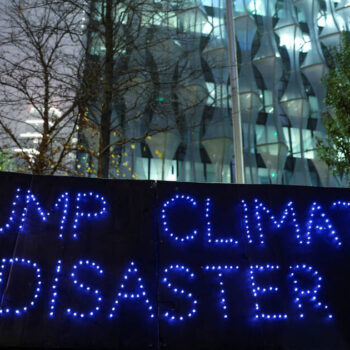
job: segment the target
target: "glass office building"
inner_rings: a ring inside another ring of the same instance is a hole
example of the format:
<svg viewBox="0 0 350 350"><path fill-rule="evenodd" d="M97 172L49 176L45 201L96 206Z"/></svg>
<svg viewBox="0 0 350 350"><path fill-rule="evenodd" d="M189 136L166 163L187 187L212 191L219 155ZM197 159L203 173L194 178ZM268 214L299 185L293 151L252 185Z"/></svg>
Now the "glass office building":
<svg viewBox="0 0 350 350"><path fill-rule="evenodd" d="M122 98L118 97L114 107L113 117L130 141L116 146L111 161L111 177L200 182L234 182L234 165L230 78L225 0L159 1L153 0L150 14L140 16L142 34L134 40L133 52L128 55L129 69L136 71L132 79L139 82L126 90ZM324 103L325 91L320 80L327 70L327 57L329 50L339 42L341 31L350 29L350 0L233 0L239 83L239 95L242 124L244 162L246 183L255 184L284 184L326 186L336 184L326 167L317 157L315 149L315 138L324 135L321 119L326 107ZM92 55L103 56L103 46L95 44ZM120 132L113 132L110 137L117 142ZM119 62L117 56L115 64L117 71Z"/></svg>

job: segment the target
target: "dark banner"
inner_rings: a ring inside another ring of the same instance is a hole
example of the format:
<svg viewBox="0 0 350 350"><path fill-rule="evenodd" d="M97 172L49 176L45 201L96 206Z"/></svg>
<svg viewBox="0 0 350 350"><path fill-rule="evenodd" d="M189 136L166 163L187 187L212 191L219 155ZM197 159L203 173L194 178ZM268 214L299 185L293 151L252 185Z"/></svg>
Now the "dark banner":
<svg viewBox="0 0 350 350"><path fill-rule="evenodd" d="M291 349L295 350L350 349L350 191L346 189L329 189L285 186L255 186L85 179L62 177L38 177L0 173L0 196L1 200L0 223L0 347L155 349Z"/></svg>

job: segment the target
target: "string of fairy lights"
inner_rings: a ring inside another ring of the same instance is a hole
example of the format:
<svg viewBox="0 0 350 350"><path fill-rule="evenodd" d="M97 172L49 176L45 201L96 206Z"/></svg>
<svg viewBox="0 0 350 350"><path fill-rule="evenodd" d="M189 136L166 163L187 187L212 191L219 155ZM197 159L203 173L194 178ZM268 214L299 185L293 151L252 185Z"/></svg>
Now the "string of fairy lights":
<svg viewBox="0 0 350 350"><path fill-rule="evenodd" d="M201 306L199 297L189 290L190 286L197 283L197 273L191 266L178 263L160 269L160 285L174 298L188 307L181 311L161 305L154 306L153 294L147 288L141 271L132 260L123 274L112 304L107 315L110 320L118 316L121 305L138 302L148 314L149 319L161 318L170 323L183 322L196 316L200 311ZM250 203L244 200L241 201L244 241L250 245L264 246L266 239L266 223L270 223L277 230L289 224L299 246L309 247L316 233L324 235L331 245L340 248L342 242L329 216L319 203L313 201L308 212L304 230L302 230L297 218L295 206L292 201L288 201L278 217L272 214L272 210L257 198ZM253 264L244 272L240 265L220 264L205 264L201 266L201 272L210 273L215 276L218 289L218 308L223 319L229 319L231 312L229 307L227 287L225 281L233 272L245 274L253 300L255 320L290 320L290 315L284 312L271 313L261 306L261 301L266 295L277 296L281 293L279 286L258 282L257 278L268 274L272 276L281 269L280 264ZM215 246L221 245L235 248L239 243L236 238L218 235L212 228L212 217L215 212L209 197L202 202L187 194L175 194L161 204L159 217L161 235L180 247L200 239L200 225L184 235L176 230L172 217L172 211L181 208L187 210L191 215L201 210L204 222L203 243ZM58 196L53 209L59 212L58 233L58 240L69 239L78 240L82 235L77 231L92 220L97 220L107 216L109 206L105 197L99 193L88 191L75 193L65 192ZM300 320L306 318L311 307L326 315L328 321L334 318L327 305L320 296L322 276L314 266L304 263L289 266L286 280L293 295L293 304ZM65 312L68 317L84 319L95 317L103 311L107 311L103 296L103 291L86 282L86 273L95 279L104 277L102 265L89 259L80 259L72 266L68 276L75 291L90 299L90 309L78 309L74 306L65 306ZM0 233L14 229L20 234L26 234L29 212L38 214L39 223L47 223L54 217L40 203L36 195L29 190L17 189L10 210L10 214L4 225L0 228ZM35 272L32 297L29 302L17 307L0 306L0 315L19 316L34 308L40 295L42 287L41 269L38 263L22 257L2 258L0 269L0 291L13 266L31 269ZM56 318L58 297L62 291L62 282L67 283L63 270L68 272L61 257L56 262L49 290L49 318ZM331 209L342 209L350 207L350 202L332 202ZM187 283L188 288L178 284L178 278Z"/></svg>

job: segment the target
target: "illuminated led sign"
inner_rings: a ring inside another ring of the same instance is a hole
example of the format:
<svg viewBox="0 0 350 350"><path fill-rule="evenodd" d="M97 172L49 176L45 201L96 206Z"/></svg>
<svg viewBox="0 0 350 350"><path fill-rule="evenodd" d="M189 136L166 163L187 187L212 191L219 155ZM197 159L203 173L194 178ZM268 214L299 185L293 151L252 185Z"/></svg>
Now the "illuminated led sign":
<svg viewBox="0 0 350 350"><path fill-rule="evenodd" d="M350 202L334 197L313 197L314 191L301 201L276 197L272 201L263 192L248 190L230 200L226 197L193 185L182 192L165 183L160 186L157 197L148 195L137 197L136 192L129 198L127 189L106 191L85 185L64 191L53 188L49 194L43 190L24 187L6 189L7 201L3 201L0 246L0 291L1 295L0 322L38 322L53 332L61 329L69 321L70 327L65 345L84 344L84 339L75 340L82 328L93 331L96 326L101 338L105 327L106 346L115 341L115 335L109 337L106 330L125 325L138 324L133 332L147 332L139 329L145 326L155 348L159 335L178 343L182 340L172 334L179 327L195 327L199 323L205 333L198 338L206 339L211 328L214 335L220 330L235 326L254 333L257 327L268 327L268 335L290 325L312 330L315 324L323 330L331 330L332 336L339 323L345 323L347 313L341 304L349 307L349 297L340 290L349 291L348 275L341 278L343 271L347 272L349 235L347 211L350 207ZM237 333L234 340L227 333L223 338L227 344L243 344ZM38 333L30 345L38 345L40 337ZM115 201L122 192L123 201ZM10 332L5 331L5 338L9 340Z"/></svg>

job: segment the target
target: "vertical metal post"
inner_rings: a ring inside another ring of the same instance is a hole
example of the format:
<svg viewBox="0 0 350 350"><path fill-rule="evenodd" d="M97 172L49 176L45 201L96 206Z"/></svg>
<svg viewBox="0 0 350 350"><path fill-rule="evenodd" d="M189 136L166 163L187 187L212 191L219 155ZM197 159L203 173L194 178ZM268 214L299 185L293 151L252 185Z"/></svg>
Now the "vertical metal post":
<svg viewBox="0 0 350 350"><path fill-rule="evenodd" d="M236 184L245 184L243 149L241 114L240 109L239 86L238 75L237 52L235 33L233 6L233 0L226 0L226 19L228 39L228 43L229 57L231 94L232 106L233 129L234 145L235 168Z"/></svg>

